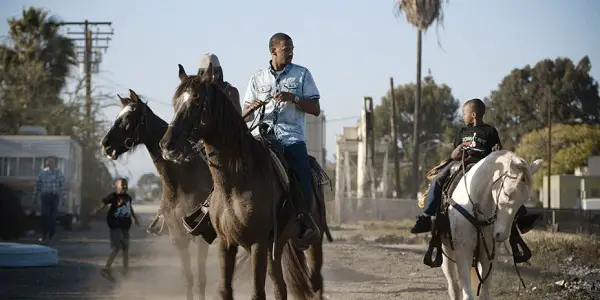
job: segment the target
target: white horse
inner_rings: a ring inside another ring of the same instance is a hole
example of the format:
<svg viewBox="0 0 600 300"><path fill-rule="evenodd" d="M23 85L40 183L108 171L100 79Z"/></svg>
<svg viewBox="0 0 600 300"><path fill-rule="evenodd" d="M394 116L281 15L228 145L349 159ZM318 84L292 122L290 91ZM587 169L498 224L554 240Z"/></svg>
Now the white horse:
<svg viewBox="0 0 600 300"><path fill-rule="evenodd" d="M479 273L485 279L481 287L479 299L492 299L491 292L491 264L494 260L494 255L496 244L506 241L511 233L512 225L517 209L529 198L532 192L533 180L532 176L539 170L542 164L542 159L535 160L530 167L527 162L512 152L505 150L494 152L474 165L459 182L453 193L448 210L453 248L447 238L443 239L442 249L447 256L443 260L442 269L448 281L448 292L451 299L456 300L462 299L467 300L475 299L474 290L477 286L473 287L471 283L471 268L476 247L479 240L479 261L478 265Z"/></svg>

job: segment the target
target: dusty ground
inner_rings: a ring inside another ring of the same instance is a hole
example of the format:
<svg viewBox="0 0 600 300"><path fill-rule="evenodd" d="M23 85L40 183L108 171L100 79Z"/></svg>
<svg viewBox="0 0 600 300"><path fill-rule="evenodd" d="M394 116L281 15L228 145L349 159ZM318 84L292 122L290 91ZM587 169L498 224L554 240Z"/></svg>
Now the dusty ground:
<svg viewBox="0 0 600 300"><path fill-rule="evenodd" d="M142 228L132 231L131 267L132 271L130 277L117 283L110 282L101 277L99 272L105 261L109 246L105 224L100 222L92 224L92 232L60 232L58 239L50 245L58 249L61 261L58 267L17 269L0 269L0 299L184 299L180 264L173 247L167 239L147 236ZM425 237L408 234L406 223L364 223L333 229L335 243L326 243L324 271L326 294L330 299L356 300L362 299L447 299L445 279L440 268L431 269L422 264ZM529 292L520 294L519 299L543 299L541 284L552 283L561 276L549 270L543 270L536 266L522 267ZM502 299L516 299L519 286L513 267L507 264L498 264L498 272L494 280L499 286L494 293ZM208 271L208 298L213 298L218 274L218 264L213 247L210 249ZM248 285L237 281L234 286L238 298L248 298ZM137 212L143 212L146 226L155 209L151 206L138 207ZM120 257L115 266L116 271L120 266Z"/></svg>

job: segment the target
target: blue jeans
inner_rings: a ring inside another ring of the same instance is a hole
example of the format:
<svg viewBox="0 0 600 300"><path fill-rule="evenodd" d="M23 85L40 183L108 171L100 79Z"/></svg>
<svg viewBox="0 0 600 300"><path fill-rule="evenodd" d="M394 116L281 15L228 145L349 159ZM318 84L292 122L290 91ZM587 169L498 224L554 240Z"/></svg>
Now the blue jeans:
<svg viewBox="0 0 600 300"><path fill-rule="evenodd" d="M431 183L428 190L424 208L423 213L429 216L434 216L437 212L440 205L442 194L442 186L448 178L450 174L450 170L454 164L453 161L446 166L438 172L438 173Z"/></svg>
<svg viewBox="0 0 600 300"><path fill-rule="evenodd" d="M307 212L312 212L313 206L312 181L309 163L309 159L306 145L303 141L283 147L283 156L297 179L300 185L306 205Z"/></svg>
<svg viewBox="0 0 600 300"><path fill-rule="evenodd" d="M56 222L56 218L58 213L59 199L59 194L44 193L40 195L41 199L41 205L42 227L42 233L43 237L53 237L55 233Z"/></svg>

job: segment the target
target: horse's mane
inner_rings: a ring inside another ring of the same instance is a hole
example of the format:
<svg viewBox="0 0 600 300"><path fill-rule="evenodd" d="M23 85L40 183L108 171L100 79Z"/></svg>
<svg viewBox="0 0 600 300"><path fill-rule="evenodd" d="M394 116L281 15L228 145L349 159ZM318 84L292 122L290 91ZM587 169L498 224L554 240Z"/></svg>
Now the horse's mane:
<svg viewBox="0 0 600 300"><path fill-rule="evenodd" d="M231 169L237 172L247 171L256 166L256 169L265 169L268 153L263 144L254 138L250 133L246 124L223 89L218 85L211 82L209 78L202 76L191 75L181 81L180 85L177 88L173 100L173 104L177 109L185 103L181 103L181 95L187 91L193 93L194 101L206 101L206 117L208 122L212 128L210 137L205 137L205 141L210 144L218 144L222 145L226 143L231 146L219 150L221 154L227 155L227 161ZM191 106L187 109L198 109L200 106L192 107ZM190 105L193 101L187 101Z"/></svg>
<svg viewBox="0 0 600 300"><path fill-rule="evenodd" d="M527 186L531 186L533 183L533 178L530 172L529 166L527 162L522 158L518 156L513 152L506 150L501 150L496 152L498 156L496 161L501 163L505 166L506 170L513 174L522 176Z"/></svg>

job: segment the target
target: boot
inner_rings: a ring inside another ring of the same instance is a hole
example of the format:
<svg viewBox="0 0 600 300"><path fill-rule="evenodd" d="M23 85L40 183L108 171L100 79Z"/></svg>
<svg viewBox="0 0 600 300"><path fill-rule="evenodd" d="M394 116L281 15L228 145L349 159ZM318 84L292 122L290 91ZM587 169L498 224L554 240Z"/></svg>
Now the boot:
<svg viewBox="0 0 600 300"><path fill-rule="evenodd" d="M410 232L414 234L423 233L431 231L432 227L431 216L426 215L422 214L417 217L416 223L413 227Z"/></svg>

